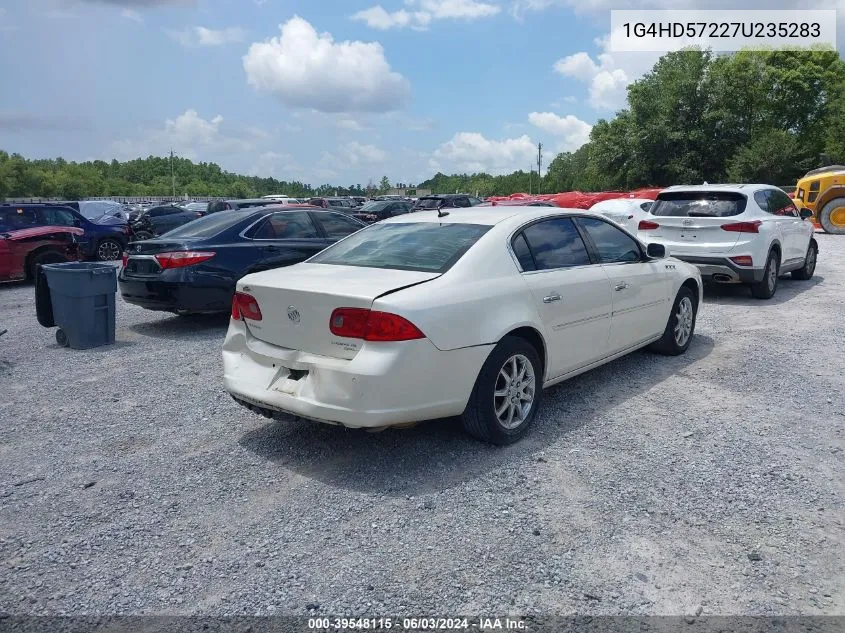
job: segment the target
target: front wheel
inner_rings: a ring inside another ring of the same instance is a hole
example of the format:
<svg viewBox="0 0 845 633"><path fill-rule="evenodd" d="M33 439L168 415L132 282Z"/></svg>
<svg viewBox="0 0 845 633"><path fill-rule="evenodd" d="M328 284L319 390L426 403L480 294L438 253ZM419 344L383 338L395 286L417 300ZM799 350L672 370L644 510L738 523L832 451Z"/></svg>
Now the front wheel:
<svg viewBox="0 0 845 633"><path fill-rule="evenodd" d="M845 235L845 198L835 198L825 204L819 213L819 223L825 232L832 234Z"/></svg>
<svg viewBox="0 0 845 633"><path fill-rule="evenodd" d="M155 237L153 233L148 231L142 230L140 231L134 232L133 237L134 241L141 241L151 239Z"/></svg>
<svg viewBox="0 0 845 633"><path fill-rule="evenodd" d="M652 350L665 355L679 355L685 352L689 346L693 336L696 322L698 302L696 294L687 286L681 286L674 303L662 337L651 346Z"/></svg>
<svg viewBox="0 0 845 633"><path fill-rule="evenodd" d="M812 278L815 270L817 260L818 248L815 242L811 241L809 245L804 264L800 269L791 272L793 278L799 280L808 280Z"/></svg>
<svg viewBox="0 0 845 633"><path fill-rule="evenodd" d="M523 338L507 336L494 348L480 372L461 420L465 430L477 439L497 445L506 445L516 442L527 433L539 407L542 391L543 370L539 355L535 347Z"/></svg>
<svg viewBox="0 0 845 633"><path fill-rule="evenodd" d="M762 281L751 284L751 291L753 296L758 299L762 299L766 300L772 298L776 292L778 283L779 273L779 259L778 255L775 251L771 251L768 257Z"/></svg>

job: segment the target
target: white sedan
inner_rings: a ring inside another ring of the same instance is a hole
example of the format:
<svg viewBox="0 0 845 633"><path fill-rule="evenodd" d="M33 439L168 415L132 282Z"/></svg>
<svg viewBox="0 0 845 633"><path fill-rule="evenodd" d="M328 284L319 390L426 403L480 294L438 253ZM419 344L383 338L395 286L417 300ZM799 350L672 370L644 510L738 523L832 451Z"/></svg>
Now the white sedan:
<svg viewBox="0 0 845 633"><path fill-rule="evenodd" d="M618 198L597 202L588 210L592 213L600 214L612 220L633 234L637 233L640 221L649 217L649 209L654 201L642 198Z"/></svg>
<svg viewBox="0 0 845 633"><path fill-rule="evenodd" d="M537 413L543 389L647 345L664 354L681 354L689 347L702 297L701 277L696 267L667 257L662 244L646 246L613 223L584 211L533 207L492 207L427 211L391 218L352 234L302 264L248 275L238 282L223 353L225 388L237 402L270 418L280 412L317 421L354 427L384 427L459 415L466 430L479 439L498 444L513 443L525 434Z"/></svg>

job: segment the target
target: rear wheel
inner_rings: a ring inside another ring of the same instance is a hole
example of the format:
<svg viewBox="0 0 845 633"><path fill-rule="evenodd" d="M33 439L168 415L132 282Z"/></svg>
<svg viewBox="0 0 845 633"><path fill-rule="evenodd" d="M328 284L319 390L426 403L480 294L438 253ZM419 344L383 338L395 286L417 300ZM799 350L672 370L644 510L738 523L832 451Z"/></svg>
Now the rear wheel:
<svg viewBox="0 0 845 633"><path fill-rule="evenodd" d="M815 270L817 260L818 248L814 241L811 241L809 245L804 264L801 268L792 272L792 278L800 280L808 280L812 278Z"/></svg>
<svg viewBox="0 0 845 633"><path fill-rule="evenodd" d="M825 232L833 234L845 235L845 198L836 198L826 203L819 214L819 223Z"/></svg>
<svg viewBox="0 0 845 633"><path fill-rule="evenodd" d="M762 280L751 284L751 292L754 297L760 299L769 299L773 297L777 289L779 273L779 258L777 252L773 250L769 255Z"/></svg>
<svg viewBox="0 0 845 633"><path fill-rule="evenodd" d="M67 262L69 257L58 251L52 250L45 250L47 251L42 251L30 257L26 271L28 279L34 280L38 264L39 265Z"/></svg>
<svg viewBox="0 0 845 633"><path fill-rule="evenodd" d="M461 417L464 429L479 440L499 445L511 444L519 440L527 433L539 407L542 390L542 367L538 352L527 340L517 337L507 336L501 340L491 353L480 372L472 392L466 409Z"/></svg>
<svg viewBox="0 0 845 633"><path fill-rule="evenodd" d="M100 261L113 261L121 258L122 246L118 240L110 238L106 238L98 243L96 254L97 259Z"/></svg>
<svg viewBox="0 0 845 633"><path fill-rule="evenodd" d="M694 333L697 311L697 296L688 286L682 286L677 295L665 329L662 338L651 346L652 350L665 355L679 355L685 352L689 346Z"/></svg>

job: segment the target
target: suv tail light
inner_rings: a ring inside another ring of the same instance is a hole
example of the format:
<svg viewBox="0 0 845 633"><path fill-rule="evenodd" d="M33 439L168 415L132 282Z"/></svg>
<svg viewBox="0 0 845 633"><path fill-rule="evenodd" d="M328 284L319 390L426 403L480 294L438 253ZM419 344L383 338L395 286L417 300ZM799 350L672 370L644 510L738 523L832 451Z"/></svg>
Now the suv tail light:
<svg viewBox="0 0 845 633"><path fill-rule="evenodd" d="M658 223L647 220L641 220L638 225L638 230L642 231L647 230L654 230L659 228L660 226ZM634 216L629 216L632 217Z"/></svg>
<svg viewBox="0 0 845 633"><path fill-rule="evenodd" d="M332 313L330 319L330 332L336 336L373 341L401 341L425 338L424 334L413 324L405 318L395 314L358 308L337 308Z"/></svg>
<svg viewBox="0 0 845 633"><path fill-rule="evenodd" d="M760 220L755 220L748 222L740 222L721 225L721 229L727 231L734 232L757 233L759 232L759 228L762 223Z"/></svg>
<svg viewBox="0 0 845 633"><path fill-rule="evenodd" d="M233 298L231 313L231 319L240 321L241 317L255 321L262 321L262 314L257 301L254 297L246 293L236 292Z"/></svg>
<svg viewBox="0 0 845 633"><path fill-rule="evenodd" d="M751 256L746 255L740 256L730 257L730 260L736 264L742 266L753 266L753 260Z"/></svg>
<svg viewBox="0 0 845 633"><path fill-rule="evenodd" d="M197 264L208 260L215 256L215 252L181 251L173 252L159 253L154 256L162 269L169 269L189 266Z"/></svg>

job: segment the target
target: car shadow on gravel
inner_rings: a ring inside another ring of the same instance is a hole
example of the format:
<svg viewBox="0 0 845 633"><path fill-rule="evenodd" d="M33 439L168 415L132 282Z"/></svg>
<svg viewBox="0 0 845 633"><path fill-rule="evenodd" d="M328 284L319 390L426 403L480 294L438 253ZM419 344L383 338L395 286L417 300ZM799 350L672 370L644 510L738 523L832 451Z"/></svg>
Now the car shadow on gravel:
<svg viewBox="0 0 845 633"><path fill-rule="evenodd" d="M536 454L563 440L574 430L641 393L652 389L671 376L681 373L712 352L715 343L711 337L696 335L686 354L674 357L660 356L647 351L638 351L546 390L542 409L529 433L522 441L508 447L495 447L477 441L465 434L456 418L428 421L408 429L390 429L375 433L295 419L275 420L244 434L239 442L242 447L295 473L335 487L396 497L439 492L484 476L500 467L536 459Z"/></svg>
<svg viewBox="0 0 845 633"><path fill-rule="evenodd" d="M724 305L776 305L792 300L807 291L824 282L824 277L815 276L809 280L802 281L793 279L789 275L779 279L776 294L770 300L762 300L752 297L749 286L742 284L705 284L704 291L704 299L706 303L714 303Z"/></svg>
<svg viewBox="0 0 845 633"><path fill-rule="evenodd" d="M219 333L221 340L225 335L231 316L227 313L222 314L175 316L168 316L164 318L132 325L128 328L140 335L168 339L182 339L188 336L200 334Z"/></svg>

